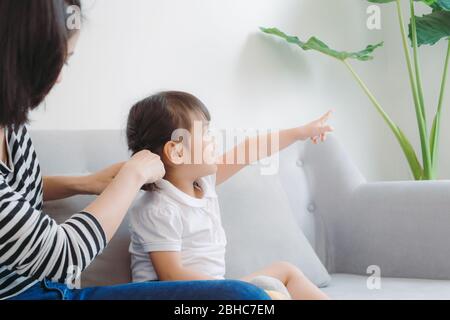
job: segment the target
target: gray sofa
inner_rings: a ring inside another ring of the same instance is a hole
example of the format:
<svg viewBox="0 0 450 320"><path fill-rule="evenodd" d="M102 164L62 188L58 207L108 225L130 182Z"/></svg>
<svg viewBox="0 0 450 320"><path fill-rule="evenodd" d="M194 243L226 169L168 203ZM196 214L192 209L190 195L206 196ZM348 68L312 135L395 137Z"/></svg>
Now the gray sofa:
<svg viewBox="0 0 450 320"><path fill-rule="evenodd" d="M261 249L256 247L258 259L248 259L244 256L247 239L250 244L256 238L277 241L291 239L292 227L284 235L284 231L275 226L269 232L258 225L259 217L281 216L273 199L262 195L252 201L261 202L257 212L242 211L240 201L252 199L252 183L257 191L278 195L277 201L282 201L283 211L288 211L299 230L305 237L331 276L331 280L323 290L334 299L450 299L450 181L420 182L390 182L368 183L358 170L335 137L331 136L327 142L318 146L307 143L299 143L282 152L280 158L280 170L276 176L262 180L254 167L242 172L218 190L224 207L223 218L231 248L227 256L227 267L235 274L239 270L251 270L253 260L268 261L283 251L269 241ZM128 159L123 133L118 131L34 131L32 135L44 174L77 175L92 172L114 163ZM108 247L82 275L82 286L106 285L129 282L130 278L128 249L129 235L126 220ZM45 210L62 222L75 212L82 210L94 197L74 197L70 199L45 204ZM373 279L367 271L371 265L380 271L380 287L374 288L369 285ZM295 248L294 243L285 240L284 248ZM246 224L246 217L255 218ZM245 226L247 230L236 230ZM303 252L295 252L301 257Z"/></svg>

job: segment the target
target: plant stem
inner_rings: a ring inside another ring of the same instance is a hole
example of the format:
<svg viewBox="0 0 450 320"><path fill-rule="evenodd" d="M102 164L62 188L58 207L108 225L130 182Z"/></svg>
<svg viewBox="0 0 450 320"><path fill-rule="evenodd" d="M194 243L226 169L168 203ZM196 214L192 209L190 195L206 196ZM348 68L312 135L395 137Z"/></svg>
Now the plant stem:
<svg viewBox="0 0 450 320"><path fill-rule="evenodd" d="M413 95L414 104L418 107L418 100L417 89L415 80L413 72L411 60L410 53L408 49L407 39L406 32L404 26L404 22L403 15L401 9L400 1L396 0L398 16L399 19L402 38L402 42L405 54L410 81L411 86Z"/></svg>
<svg viewBox="0 0 450 320"><path fill-rule="evenodd" d="M422 179L423 173L423 169L421 168L416 156L414 150L409 142L406 137L396 124L391 120L389 116L384 110L381 105L372 93L364 82L352 67L346 60L341 60L349 70L353 76L367 95L371 101L388 125L396 137L401 146L410 166L413 175L416 180Z"/></svg>
<svg viewBox="0 0 450 320"><path fill-rule="evenodd" d="M377 110L388 124L393 130L397 130L397 128L393 121L391 120L389 116L384 110L381 105L377 100L370 90L353 68L346 60L343 60L343 62L349 70L360 85L369 98L376 108Z"/></svg>
<svg viewBox="0 0 450 320"><path fill-rule="evenodd" d="M414 61L416 76L416 81L418 94L419 102L421 108L422 116L426 124L426 119L427 119L426 115L424 99L421 76L421 70L419 62L418 44L417 39L417 30L415 12L414 1L410 0L411 16L411 28L412 40L414 56Z"/></svg>
<svg viewBox="0 0 450 320"><path fill-rule="evenodd" d="M428 139L427 128L424 117L419 101L416 82L414 76L408 44L407 37L404 25L404 21L402 12L401 7L400 0L396 0L397 10L400 24L400 28L402 36L402 41L405 53L406 60L410 79L410 83L412 91L419 131L421 144L423 163L424 170L424 174L423 178L427 180L432 176L431 169L431 157L429 147L429 143Z"/></svg>
<svg viewBox="0 0 450 320"><path fill-rule="evenodd" d="M438 108L438 113L441 113L444 99L447 80L448 69L450 58L450 39L448 39L448 45L446 59L445 63L443 76L441 85L441 89L440 94Z"/></svg>
<svg viewBox="0 0 450 320"><path fill-rule="evenodd" d="M431 152L432 166L433 175L436 175L439 149L440 127L440 121L442 113L442 108L444 100L446 87L448 70L450 58L450 39L448 39L448 47L445 62L442 80L438 106L436 114L434 120L433 124L430 144L431 148Z"/></svg>

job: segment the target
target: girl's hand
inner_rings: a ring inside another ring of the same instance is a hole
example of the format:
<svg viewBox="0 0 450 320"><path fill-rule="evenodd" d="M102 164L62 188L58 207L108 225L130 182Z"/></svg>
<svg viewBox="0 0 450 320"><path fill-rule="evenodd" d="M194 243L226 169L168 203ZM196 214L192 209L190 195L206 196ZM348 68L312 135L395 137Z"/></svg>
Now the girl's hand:
<svg viewBox="0 0 450 320"><path fill-rule="evenodd" d="M300 140L304 141L310 138L314 144L318 144L319 141L325 142L328 133L335 131L333 127L327 124L327 122L331 117L334 111L330 110L324 115L320 118L300 128Z"/></svg>
<svg viewBox="0 0 450 320"><path fill-rule="evenodd" d="M164 165L159 156L147 150L144 150L140 152L135 154L129 161L125 163L121 171L125 170L129 174L130 174L137 179L141 185L150 184L154 183L162 179L166 174L165 170Z"/></svg>

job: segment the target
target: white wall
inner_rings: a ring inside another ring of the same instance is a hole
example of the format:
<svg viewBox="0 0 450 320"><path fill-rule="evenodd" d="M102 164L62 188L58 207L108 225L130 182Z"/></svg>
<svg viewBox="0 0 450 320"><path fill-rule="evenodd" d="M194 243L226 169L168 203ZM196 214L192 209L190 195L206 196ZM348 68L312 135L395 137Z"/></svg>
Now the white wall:
<svg viewBox="0 0 450 320"><path fill-rule="evenodd" d="M275 26L305 38L315 34L337 49L356 50L385 39L385 47L376 53L376 60L369 62L353 62L354 66L379 98L386 110L418 147L417 128L402 52L394 5L383 6L383 27L381 31L369 31L366 26L368 2L357 0L91 0L86 2L87 19L77 51L65 73L64 82L55 88L42 108L33 114L32 129L123 129L128 109L138 99L161 89L176 89L189 91L199 96L210 107L217 127L281 128L299 125L334 107L337 112L333 123L337 129L336 134L369 180L410 179L410 173L399 147L390 131L342 64L317 53L304 52L258 32L258 26ZM431 101L430 112L435 110L445 47L443 43L435 47L423 49L423 56L427 101ZM449 116L450 90L443 121L441 178L450 178L450 161Z"/></svg>

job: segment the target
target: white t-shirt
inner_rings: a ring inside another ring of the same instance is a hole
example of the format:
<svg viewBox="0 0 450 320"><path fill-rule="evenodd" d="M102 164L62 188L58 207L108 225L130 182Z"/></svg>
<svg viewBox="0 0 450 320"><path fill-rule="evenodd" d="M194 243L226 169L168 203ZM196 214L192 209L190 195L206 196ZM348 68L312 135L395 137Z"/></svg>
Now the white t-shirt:
<svg viewBox="0 0 450 320"><path fill-rule="evenodd" d="M158 190L151 192L140 192L133 206L130 210L130 224L131 238L130 251L133 282L140 282L158 280L158 278L149 256L149 252L159 252L163 251L180 252L183 266L205 274L217 279L224 279L225 271L225 258L226 236L221 221L218 199L215 188L217 178L213 175L199 179L198 183L204 194L202 199L192 197L181 191L165 179L157 183Z"/></svg>

